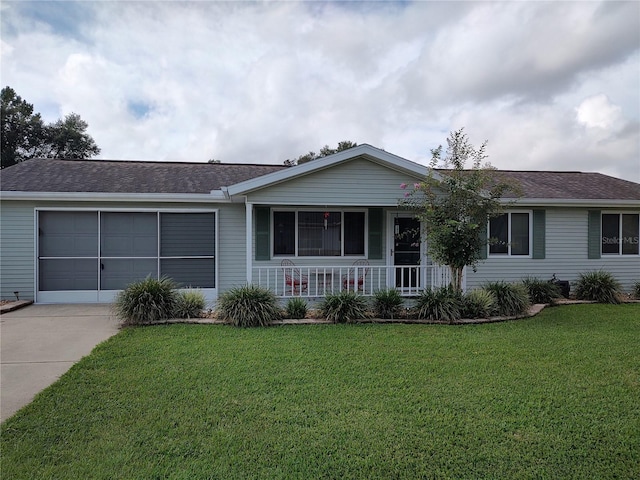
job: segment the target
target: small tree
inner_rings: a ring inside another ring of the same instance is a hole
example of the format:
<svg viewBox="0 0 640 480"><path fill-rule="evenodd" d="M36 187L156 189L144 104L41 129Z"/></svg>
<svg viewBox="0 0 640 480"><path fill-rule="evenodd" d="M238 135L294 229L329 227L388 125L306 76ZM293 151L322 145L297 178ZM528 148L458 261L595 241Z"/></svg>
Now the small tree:
<svg viewBox="0 0 640 480"><path fill-rule="evenodd" d="M477 149L470 144L464 130L452 131L447 139L448 146L444 158L442 146L432 150L431 168L424 181L414 184L412 189L406 192L401 205L412 210L425 227L425 237L429 254L437 262L449 266L451 273L451 286L457 291L461 291L463 269L470 265L474 270L482 257L481 252L487 245L486 227L488 219L501 213L503 207L501 199L507 191L517 192L517 187L500 179L493 168L487 163L483 163L487 157L485 153L486 141ZM470 161L473 166L466 170L466 164ZM404 183L401 188L408 188Z"/></svg>

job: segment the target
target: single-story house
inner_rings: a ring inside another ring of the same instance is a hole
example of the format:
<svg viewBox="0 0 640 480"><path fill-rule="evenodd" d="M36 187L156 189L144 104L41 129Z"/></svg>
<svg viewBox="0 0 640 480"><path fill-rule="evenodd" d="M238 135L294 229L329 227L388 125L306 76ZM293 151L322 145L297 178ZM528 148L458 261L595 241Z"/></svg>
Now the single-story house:
<svg viewBox="0 0 640 480"><path fill-rule="evenodd" d="M396 287L406 296L447 282L448 269L432 263L419 234L419 222L398 204L404 193L399 185L419 182L428 172L428 168L368 145L363 145L297 166L50 159L29 160L1 171L0 278L2 299L32 299L40 303L71 302L108 302L130 282L149 276L170 276L182 286L200 288L211 302L231 287L252 283L272 289L279 296L321 297L328 291L353 288L369 296L379 289ZM627 290L640 278L640 184L596 173L531 171L500 171L522 185L522 196L509 206L508 212L488 223L488 235L501 241L486 247L486 256L475 272L468 268L464 279L467 290L490 280L516 281L526 276L575 281L581 272L603 269L612 273Z"/></svg>

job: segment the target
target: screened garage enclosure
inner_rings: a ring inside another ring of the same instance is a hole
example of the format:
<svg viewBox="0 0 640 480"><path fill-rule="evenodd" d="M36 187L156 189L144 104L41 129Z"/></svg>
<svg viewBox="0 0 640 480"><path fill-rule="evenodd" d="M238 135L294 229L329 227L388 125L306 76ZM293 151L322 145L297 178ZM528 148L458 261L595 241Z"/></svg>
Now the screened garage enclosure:
<svg viewBox="0 0 640 480"><path fill-rule="evenodd" d="M171 277L179 286L211 290L216 289L216 211L115 211L97 210L85 211L37 210L37 252L38 302L111 302L117 292L133 282L150 276L156 278L164 276Z"/></svg>

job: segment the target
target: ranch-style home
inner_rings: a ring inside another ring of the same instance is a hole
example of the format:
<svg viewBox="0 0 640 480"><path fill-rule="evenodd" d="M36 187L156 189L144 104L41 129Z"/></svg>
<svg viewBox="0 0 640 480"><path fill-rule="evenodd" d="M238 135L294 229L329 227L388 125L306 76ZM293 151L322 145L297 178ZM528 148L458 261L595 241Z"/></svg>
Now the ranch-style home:
<svg viewBox="0 0 640 480"><path fill-rule="evenodd" d="M48 159L30 160L1 171L0 276L2 299L32 299L39 303L74 302L108 302L129 283L150 276L170 276L181 286L201 289L210 301L231 287L252 283L271 289L279 296L322 297L326 292L352 288L368 296L383 288L397 288L406 296L448 282L448 269L432 263L418 232L421 224L409 212L397 206L404 192L399 185L420 182L428 172L426 167L365 144L299 166ZM529 171L501 171L501 175L521 183L522 194L503 215L488 222L486 235L499 241L488 246L476 271L466 270L464 281L467 290L490 280L516 281L526 276L573 281L583 272L603 269L612 273L628 291L640 277L640 184L596 173Z"/></svg>

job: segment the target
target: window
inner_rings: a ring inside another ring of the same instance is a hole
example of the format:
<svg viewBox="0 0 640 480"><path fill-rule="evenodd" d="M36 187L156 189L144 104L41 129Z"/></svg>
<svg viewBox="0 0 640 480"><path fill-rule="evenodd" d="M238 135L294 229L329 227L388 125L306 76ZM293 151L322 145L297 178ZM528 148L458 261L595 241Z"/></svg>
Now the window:
<svg viewBox="0 0 640 480"><path fill-rule="evenodd" d="M640 214L630 214L616 213L614 214L602 214L602 223L601 250L603 255L639 255L640 219Z"/></svg>
<svg viewBox="0 0 640 480"><path fill-rule="evenodd" d="M277 256L320 256L324 257L337 256L365 256L365 211L313 211L301 210L299 211L274 211L273 216L273 253Z"/></svg>
<svg viewBox="0 0 640 480"><path fill-rule="evenodd" d="M531 234L531 216L529 212L509 212L490 219L489 226L489 237L492 241L489 247L489 252L491 255L522 256L530 256Z"/></svg>

